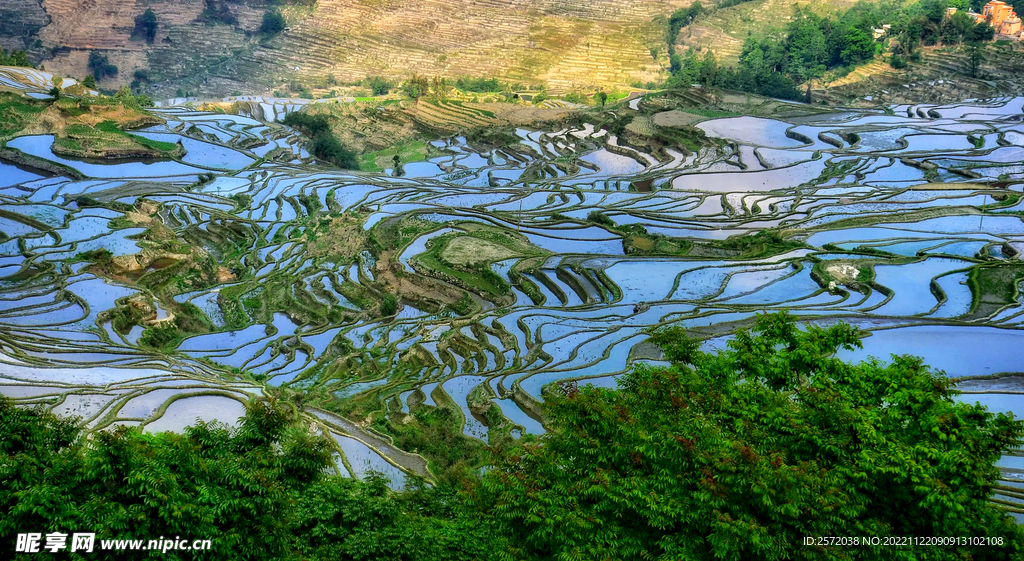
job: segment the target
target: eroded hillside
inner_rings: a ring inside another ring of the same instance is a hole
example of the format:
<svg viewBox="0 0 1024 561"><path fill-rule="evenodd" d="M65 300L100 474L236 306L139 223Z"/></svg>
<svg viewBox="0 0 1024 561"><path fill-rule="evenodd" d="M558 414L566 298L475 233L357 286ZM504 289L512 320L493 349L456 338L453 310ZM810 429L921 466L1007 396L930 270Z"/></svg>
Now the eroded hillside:
<svg viewBox="0 0 1024 561"><path fill-rule="evenodd" d="M340 81L357 80L371 74L402 78L409 74L494 76L526 82L543 83L553 92L594 85L619 85L655 79L666 65L663 45L663 23L666 17L689 0L620 1L616 0L473 0L455 3L433 0L412 3L395 0L321 0L312 6L283 5L287 28L271 38L259 33L264 13L278 4L261 0L155 0L146 2L50 0L16 0L5 4L0 44L8 49L25 48L48 68L76 77L88 74L88 53L98 50L120 69L116 77L106 78L111 86L130 82L138 69L145 72L155 92L172 94L181 85L211 93L227 93L253 84L269 88L288 82L323 80L329 76ZM156 36L150 44L135 33L135 17L152 8L157 20Z"/></svg>

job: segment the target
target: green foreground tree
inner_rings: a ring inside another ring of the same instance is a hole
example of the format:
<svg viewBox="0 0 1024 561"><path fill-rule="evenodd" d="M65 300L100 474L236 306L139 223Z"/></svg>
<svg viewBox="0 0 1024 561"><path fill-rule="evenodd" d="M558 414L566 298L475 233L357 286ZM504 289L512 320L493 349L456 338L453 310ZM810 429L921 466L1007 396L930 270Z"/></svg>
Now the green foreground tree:
<svg viewBox="0 0 1024 561"><path fill-rule="evenodd" d="M788 316L763 316L716 354L705 353L677 327L654 335L672 366L637 368L623 377L618 390L566 384L546 397L547 434L494 453L493 467L482 476L468 469L455 481L430 487L415 479L405 492L394 493L380 476L361 481L334 475L330 443L299 422L293 409L266 400L252 402L237 429L200 423L181 434L148 434L127 426L83 438L76 421L17 406L0 396L0 544L10 553L17 533L95 531L98 539L211 538L215 549L199 554L146 552L145 556L97 552L72 559L131 559L472 561L490 559L561 560L1003 560L1022 559L1021 528L988 500L999 472L992 464L1024 434L1022 422L956 401L948 379L909 356L851 365L835 357L837 350L858 347L858 332L847 324L799 330ZM804 545L805 538L819 536L988 538L992 544L948 546Z"/></svg>
<svg viewBox="0 0 1024 561"><path fill-rule="evenodd" d="M41 411L14 407L11 401L0 396L0 550L5 558L13 558L17 532L96 532L96 552L71 554L71 559L252 560L356 560L435 561L483 559L492 541L487 523L464 515L453 491L428 488L414 481L415 491L403 495L392 492L380 475L361 481L334 475L329 443L297 422L291 409L265 401L251 402L238 429L200 423L180 433L145 434L136 428L121 427L83 440L76 419L57 418ZM148 540L161 538L212 539L212 550L203 552L149 551L126 553L99 550L100 539Z"/></svg>
<svg viewBox="0 0 1024 561"><path fill-rule="evenodd" d="M896 357L888 366L875 361L852 365L835 358L836 351L860 346L856 329L844 324L801 331L784 315L759 317L752 331L742 331L718 354L705 353L678 328L654 335L673 365L667 368L639 366L622 380L617 390L567 384L546 399L550 431L536 444L524 446L484 476L479 501L492 509L512 547L503 559L687 559L780 559L942 559L1003 560L1021 557L1021 529L988 499L999 472L992 464L1022 436L1022 423L955 400L948 379L911 357ZM820 536L991 536L1003 541L1003 546L913 547L803 545L804 538Z"/></svg>

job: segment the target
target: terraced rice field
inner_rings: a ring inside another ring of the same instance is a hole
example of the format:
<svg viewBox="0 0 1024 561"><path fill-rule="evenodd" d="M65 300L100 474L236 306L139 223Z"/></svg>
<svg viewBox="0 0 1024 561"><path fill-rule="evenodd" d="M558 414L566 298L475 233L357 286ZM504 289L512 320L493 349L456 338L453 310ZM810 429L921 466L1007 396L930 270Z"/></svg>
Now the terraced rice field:
<svg viewBox="0 0 1024 561"><path fill-rule="evenodd" d="M1021 413L1020 378L989 376L1023 371L1016 348L1024 342L1020 252L1024 249L1024 97L962 104L822 113L783 103L785 118L738 116L702 120L695 125L720 142L695 153L668 149L657 158L624 145L610 132L591 127L516 131L520 142L499 149L474 146L460 136L433 143L443 156L405 165L405 175L340 172L311 163L289 130L248 117L166 108L158 110L168 123L144 132L162 140L183 139L189 154L180 161L113 164L64 160L51 154L47 137L21 137L8 146L76 168L88 179L73 180L0 165L0 393L81 417L91 430L131 423L155 430L179 428L197 418L233 422L246 398L283 387L347 399L377 399L382 406L372 414L400 419L421 407L448 407L462 417L465 434L482 440L499 427L516 435L544 431L539 409L546 386L571 379L608 387L634 363L661 359L647 339L649 329L678 322L716 346L757 313L787 309L805 322L848 321L865 331L864 349L847 358L913 353L964 381L965 399ZM370 468L387 472L399 486L406 473L427 474L426 461L366 427L363 420L307 407L308 422L336 439L339 471L358 477ZM1003 466L1009 495L1024 473L1017 456L1007 456ZM636 122L643 129L667 120L655 115ZM736 238L770 229L779 237Z"/></svg>

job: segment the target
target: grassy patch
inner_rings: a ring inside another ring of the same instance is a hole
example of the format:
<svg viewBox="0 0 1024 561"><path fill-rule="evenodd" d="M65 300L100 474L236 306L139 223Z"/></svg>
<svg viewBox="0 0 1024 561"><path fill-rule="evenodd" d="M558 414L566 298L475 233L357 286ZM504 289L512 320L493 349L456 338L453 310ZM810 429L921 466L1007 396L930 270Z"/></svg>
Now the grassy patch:
<svg viewBox="0 0 1024 561"><path fill-rule="evenodd" d="M413 258L421 265L427 268L440 277L474 291L499 296L509 294L510 287L508 282L490 269L490 264L512 256L540 256L548 253L534 246L526 239L514 233L497 228L471 223L464 223L459 226L466 231L447 234L431 240L427 244L427 251ZM471 258L464 258L467 248L477 253Z"/></svg>
<svg viewBox="0 0 1024 561"><path fill-rule="evenodd" d="M975 266L969 273L967 282L972 292L972 317L987 317L1006 305L1016 303L1018 296L1017 282L1024 278L1024 265L1020 264L997 264Z"/></svg>
<svg viewBox="0 0 1024 561"><path fill-rule="evenodd" d="M419 236L439 227L439 223L427 221L414 217L405 216L395 221L385 220L377 224L371 231L369 235L370 246L379 252L398 249L403 247Z"/></svg>
<svg viewBox="0 0 1024 561"><path fill-rule="evenodd" d="M404 450L415 450L429 460L431 471L442 480L456 477L482 464L484 460L484 444L478 440L467 437L462 433L462 420L460 415L448 407L419 407L406 423L379 418L375 419L373 428L394 438L395 445Z"/></svg>
<svg viewBox="0 0 1024 561"><path fill-rule="evenodd" d="M13 94L3 93L0 96L0 139L10 138L23 129L44 109L45 105L31 103L21 99Z"/></svg>
<svg viewBox="0 0 1024 561"><path fill-rule="evenodd" d="M418 262L440 276L449 278L445 280L455 280L460 284L480 292L497 296L508 294L510 289L507 283L489 269L482 268L477 272L464 271L451 266L444 261L440 254L448 240L443 237L430 241L434 242L428 251L415 257Z"/></svg>
<svg viewBox="0 0 1024 561"><path fill-rule="evenodd" d="M84 149L83 145L77 140L69 138L63 137L57 137L54 142L54 145L60 148L73 151L83 151Z"/></svg>
<svg viewBox="0 0 1024 561"><path fill-rule="evenodd" d="M670 238L658 235L651 235L645 232L626 235L623 239L624 252L629 255L686 255L693 247L693 243L686 240Z"/></svg>
<svg viewBox="0 0 1024 561"><path fill-rule="evenodd" d="M771 230L764 230L753 234L731 237L724 240L714 240L708 245L721 249L737 252L739 256L747 258L774 255L807 246L803 242L783 238L778 232Z"/></svg>
<svg viewBox="0 0 1024 561"><path fill-rule="evenodd" d="M427 159L430 153L429 145L425 141L417 140L396 145L385 149L367 153L360 156L360 170L378 172L394 167L394 158L397 154L402 164L423 161Z"/></svg>
<svg viewBox="0 0 1024 561"><path fill-rule="evenodd" d="M740 114L732 111L713 109L707 109L692 107L682 107L677 110L708 118L718 118L736 116Z"/></svg>
<svg viewBox="0 0 1024 561"><path fill-rule="evenodd" d="M149 148L163 152L173 152L178 149L178 145L174 143L154 140L125 132L118 127L113 121L104 121L96 125L96 129L104 132L126 136L138 143Z"/></svg>

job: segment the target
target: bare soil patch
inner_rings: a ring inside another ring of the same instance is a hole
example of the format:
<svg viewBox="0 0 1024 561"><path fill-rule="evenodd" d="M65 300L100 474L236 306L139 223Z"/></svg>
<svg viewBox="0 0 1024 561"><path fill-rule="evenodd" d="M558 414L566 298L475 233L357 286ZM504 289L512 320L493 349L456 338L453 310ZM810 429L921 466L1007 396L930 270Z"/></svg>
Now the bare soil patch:
<svg viewBox="0 0 1024 561"><path fill-rule="evenodd" d="M689 126L706 119L698 115L677 110L672 110L655 114L653 117L653 123L658 127L676 128Z"/></svg>
<svg viewBox="0 0 1024 561"><path fill-rule="evenodd" d="M838 282L845 283L855 282L859 273L858 268L848 263L835 263L827 266L825 270L829 276Z"/></svg>

